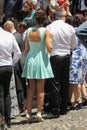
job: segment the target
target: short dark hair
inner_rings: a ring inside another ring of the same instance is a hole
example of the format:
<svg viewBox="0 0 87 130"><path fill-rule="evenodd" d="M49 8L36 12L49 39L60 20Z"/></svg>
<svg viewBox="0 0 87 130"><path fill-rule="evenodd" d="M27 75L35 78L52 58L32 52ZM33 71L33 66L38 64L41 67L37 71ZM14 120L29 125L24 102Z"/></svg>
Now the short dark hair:
<svg viewBox="0 0 87 130"><path fill-rule="evenodd" d="M25 4L29 6L31 11L33 10L34 6L32 2L33 1L28 0L24 2L23 5L24 7L25 5Z"/></svg>
<svg viewBox="0 0 87 130"><path fill-rule="evenodd" d="M21 21L18 23L19 27L23 27L25 29L29 28L28 27L27 23L23 21Z"/></svg>
<svg viewBox="0 0 87 130"><path fill-rule="evenodd" d="M39 24L43 24L47 17L46 11L45 11L42 9L38 9L37 11L36 9L35 18L36 22Z"/></svg>
<svg viewBox="0 0 87 130"><path fill-rule="evenodd" d="M82 13L78 13L74 15L73 16L73 26L76 27L80 26L80 24L82 24L85 20L84 15Z"/></svg>

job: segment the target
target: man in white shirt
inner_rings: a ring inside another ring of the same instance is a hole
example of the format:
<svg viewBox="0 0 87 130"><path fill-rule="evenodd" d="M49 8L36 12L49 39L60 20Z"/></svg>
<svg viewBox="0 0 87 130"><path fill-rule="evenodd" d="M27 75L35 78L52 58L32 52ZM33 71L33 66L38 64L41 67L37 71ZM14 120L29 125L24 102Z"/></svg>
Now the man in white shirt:
<svg viewBox="0 0 87 130"><path fill-rule="evenodd" d="M53 15L54 20L51 24L47 26L47 29L50 30L53 36L53 47L52 51L50 55L51 56L50 59L51 63L55 78L54 79L55 84L60 83L57 85L56 86L59 91L59 95L60 95L59 101L58 101L60 105L58 106L58 110L60 114L66 114L67 112L68 97L69 87L69 73L70 59L71 51L72 47L73 49L77 47L76 44L76 39L75 32L72 26L66 23L65 24L66 16L66 11L62 10L57 10Z"/></svg>
<svg viewBox="0 0 87 130"><path fill-rule="evenodd" d="M27 97L24 95L27 95L26 80L25 79L21 77L22 69L23 69L21 63L21 59L19 59L19 61L15 64L14 69L14 73L15 81L17 96L18 102L20 113L24 112L25 110L25 105L24 96ZM7 20L4 24L4 29L9 32L10 32L14 35L19 46L22 52L24 51L24 42L22 36L19 32L16 31L15 26L13 22L9 20Z"/></svg>
<svg viewBox="0 0 87 130"><path fill-rule="evenodd" d="M10 82L11 77L12 73L12 66L16 64L19 59L19 58L21 54L20 48L19 48L15 38L12 34L6 31L1 28L0 29L0 113L1 113L3 118L6 122L8 127L12 126L11 125L11 100L9 92ZM12 56L13 53L13 58Z"/></svg>

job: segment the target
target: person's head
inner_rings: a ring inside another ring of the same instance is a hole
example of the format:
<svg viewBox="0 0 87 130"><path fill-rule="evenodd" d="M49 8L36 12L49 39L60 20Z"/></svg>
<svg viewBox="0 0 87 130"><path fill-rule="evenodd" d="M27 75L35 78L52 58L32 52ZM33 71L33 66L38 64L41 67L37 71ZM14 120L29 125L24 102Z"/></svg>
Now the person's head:
<svg viewBox="0 0 87 130"><path fill-rule="evenodd" d="M85 19L87 22L87 9L85 12Z"/></svg>
<svg viewBox="0 0 87 130"><path fill-rule="evenodd" d="M56 10L53 14L53 19L56 20L60 20L60 19L64 21L66 20L66 11L62 10L63 9L60 9Z"/></svg>
<svg viewBox="0 0 87 130"><path fill-rule="evenodd" d="M64 10L68 13L67 11L69 11L69 0L57 0L57 2L59 6L59 8L63 9Z"/></svg>
<svg viewBox="0 0 87 130"><path fill-rule="evenodd" d="M73 25L73 16L71 16L67 15L66 19L66 23L67 23L71 25Z"/></svg>
<svg viewBox="0 0 87 130"><path fill-rule="evenodd" d="M13 17L10 17L6 20L8 21L12 21L14 24L15 29L17 30L18 26L18 21L19 23L18 19L17 19Z"/></svg>
<svg viewBox="0 0 87 130"><path fill-rule="evenodd" d="M29 29L28 28L28 26L26 22L22 21L18 23L18 32L21 34L25 32L25 30Z"/></svg>
<svg viewBox="0 0 87 130"><path fill-rule="evenodd" d="M78 14L73 15L73 26L76 27L77 27L85 21L85 18L83 14L82 13L78 13Z"/></svg>
<svg viewBox="0 0 87 130"><path fill-rule="evenodd" d="M55 7L51 5L49 7L48 5L46 11L48 19L51 21L53 21L53 14L55 11Z"/></svg>
<svg viewBox="0 0 87 130"><path fill-rule="evenodd" d="M33 4L34 8L35 10L37 6L37 0L31 0Z"/></svg>
<svg viewBox="0 0 87 130"><path fill-rule="evenodd" d="M13 32L11 31L15 30L14 23L11 21L7 20L4 24L4 29L9 32Z"/></svg>
<svg viewBox="0 0 87 130"><path fill-rule="evenodd" d="M52 16L55 10L55 7L51 6L48 6L46 11L48 16L50 16L48 15Z"/></svg>
<svg viewBox="0 0 87 130"><path fill-rule="evenodd" d="M33 10L34 6L31 0L28 0L24 2L23 7L25 12L31 12Z"/></svg>
<svg viewBox="0 0 87 130"><path fill-rule="evenodd" d="M46 19L47 18L46 11L42 10L43 9L38 9L37 11L36 9L35 17L36 23L40 25L42 25Z"/></svg>

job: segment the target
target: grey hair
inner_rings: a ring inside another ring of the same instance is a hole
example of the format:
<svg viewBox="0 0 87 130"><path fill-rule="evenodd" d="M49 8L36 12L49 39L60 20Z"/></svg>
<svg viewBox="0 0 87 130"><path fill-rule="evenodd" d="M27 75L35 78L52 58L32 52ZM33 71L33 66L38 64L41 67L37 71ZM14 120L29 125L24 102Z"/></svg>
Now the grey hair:
<svg viewBox="0 0 87 130"><path fill-rule="evenodd" d="M55 11L53 15L53 19L55 20L59 20L64 14L65 16L65 11L61 9L59 9Z"/></svg>

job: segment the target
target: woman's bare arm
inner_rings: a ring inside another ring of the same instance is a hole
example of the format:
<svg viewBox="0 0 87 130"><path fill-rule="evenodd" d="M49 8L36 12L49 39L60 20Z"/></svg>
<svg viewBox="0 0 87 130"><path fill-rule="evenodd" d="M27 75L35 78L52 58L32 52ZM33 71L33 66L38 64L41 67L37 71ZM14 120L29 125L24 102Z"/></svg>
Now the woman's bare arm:
<svg viewBox="0 0 87 130"><path fill-rule="evenodd" d="M45 41L48 52L51 52L52 50L52 37L53 37L51 33L46 29L45 32Z"/></svg>
<svg viewBox="0 0 87 130"><path fill-rule="evenodd" d="M29 44L28 35L26 33L25 42L24 40L25 50L26 54L29 50L30 49Z"/></svg>

